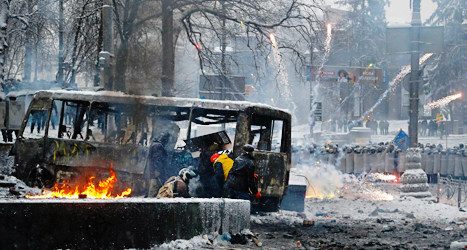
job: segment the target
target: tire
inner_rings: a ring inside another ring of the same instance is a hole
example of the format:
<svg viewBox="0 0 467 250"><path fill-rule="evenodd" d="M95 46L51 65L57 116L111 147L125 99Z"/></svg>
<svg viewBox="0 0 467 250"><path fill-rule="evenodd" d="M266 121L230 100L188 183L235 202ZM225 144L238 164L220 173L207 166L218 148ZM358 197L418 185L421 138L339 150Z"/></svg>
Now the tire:
<svg viewBox="0 0 467 250"><path fill-rule="evenodd" d="M55 183L54 179L54 175L49 171L43 167L37 166L29 171L27 178L26 184L29 186L34 187L45 188L49 188L53 187Z"/></svg>

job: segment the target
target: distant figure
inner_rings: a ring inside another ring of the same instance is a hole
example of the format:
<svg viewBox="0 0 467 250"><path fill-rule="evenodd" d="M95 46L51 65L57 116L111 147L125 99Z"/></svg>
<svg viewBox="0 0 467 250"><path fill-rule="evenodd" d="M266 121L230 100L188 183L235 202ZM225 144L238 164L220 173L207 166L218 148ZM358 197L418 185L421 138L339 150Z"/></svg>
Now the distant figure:
<svg viewBox="0 0 467 250"><path fill-rule="evenodd" d="M148 155L150 183L148 193L148 197L155 197L160 188L163 184L162 180L165 181L171 176L167 168L167 161L168 155L165 149L165 145L168 143L170 135L166 132L162 132L159 136L159 138L154 138L150 147Z"/></svg>
<svg viewBox="0 0 467 250"><path fill-rule="evenodd" d="M346 71L342 69L338 71L338 75L339 77L338 82L348 82L348 78L347 77L348 75Z"/></svg>
<svg viewBox="0 0 467 250"><path fill-rule="evenodd" d="M443 136L445 132L445 122L440 122L439 127L440 135L440 139L443 139Z"/></svg>
<svg viewBox="0 0 467 250"><path fill-rule="evenodd" d="M384 130L385 126L384 125L385 123L383 119L382 121L380 121L379 125L380 133L381 135L385 135L385 128Z"/></svg>
<svg viewBox="0 0 467 250"><path fill-rule="evenodd" d="M437 124L435 121L436 120L431 120L429 124L429 136L436 136L437 134L438 125Z"/></svg>
<svg viewBox="0 0 467 250"><path fill-rule="evenodd" d="M421 123L421 136L425 136L428 134L426 133L428 126L428 124L426 119L424 119Z"/></svg>

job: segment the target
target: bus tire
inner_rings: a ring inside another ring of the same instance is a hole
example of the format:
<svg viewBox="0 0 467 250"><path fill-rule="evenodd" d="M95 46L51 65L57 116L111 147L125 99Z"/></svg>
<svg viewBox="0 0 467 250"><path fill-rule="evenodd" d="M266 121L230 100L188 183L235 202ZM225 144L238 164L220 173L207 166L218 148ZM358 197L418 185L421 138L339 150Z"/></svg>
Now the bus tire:
<svg viewBox="0 0 467 250"><path fill-rule="evenodd" d="M36 167L31 169L28 174L26 184L29 186L34 187L36 186L40 188L49 188L55 185L54 176L49 170L48 170L43 167L39 166Z"/></svg>

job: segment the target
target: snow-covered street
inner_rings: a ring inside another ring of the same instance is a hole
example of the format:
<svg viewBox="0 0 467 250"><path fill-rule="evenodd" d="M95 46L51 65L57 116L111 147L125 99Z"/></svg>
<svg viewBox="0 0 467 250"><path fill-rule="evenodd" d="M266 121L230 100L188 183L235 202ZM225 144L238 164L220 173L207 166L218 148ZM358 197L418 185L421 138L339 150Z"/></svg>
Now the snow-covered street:
<svg viewBox="0 0 467 250"><path fill-rule="evenodd" d="M259 247L252 241L244 245L240 244L234 244L221 240L222 236L218 237L212 245L200 236L188 241L181 240L170 242L153 249L449 249L450 244L455 241L463 241L466 230L467 212L458 211L457 206L443 203L448 201L443 200L439 203L435 203L433 199L423 200L410 197L399 198L398 183L376 183L363 188L361 193L356 193L354 188L350 188L332 199L306 199L306 211L302 213L281 210L277 213L263 213L251 216L251 231L256 234L263 245ZM380 200L388 197L392 200Z"/></svg>

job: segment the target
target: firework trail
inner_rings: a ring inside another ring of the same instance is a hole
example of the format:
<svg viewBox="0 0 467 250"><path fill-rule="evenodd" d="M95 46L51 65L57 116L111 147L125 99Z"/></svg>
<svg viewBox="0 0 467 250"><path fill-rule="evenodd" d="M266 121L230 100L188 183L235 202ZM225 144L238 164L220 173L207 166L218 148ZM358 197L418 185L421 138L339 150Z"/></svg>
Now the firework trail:
<svg viewBox="0 0 467 250"><path fill-rule="evenodd" d="M463 95L460 93L452 95L451 95L438 100L437 100L425 105L424 106L425 109L433 109L449 103L452 101L457 99L461 97Z"/></svg>
<svg viewBox="0 0 467 250"><path fill-rule="evenodd" d="M312 91L313 93L318 92L319 88L321 84L320 82L320 78L321 72L327 60L327 56L329 55L331 45L332 37L332 25L328 23L327 28L327 34L325 42L325 49L324 47L325 52L321 61L320 67L318 68L314 82L316 82L313 87ZM314 98L311 104L312 110L311 108L309 118L310 120L310 125L313 121L313 116L315 109L315 100Z"/></svg>
<svg viewBox="0 0 467 250"><path fill-rule="evenodd" d="M279 82L283 89L280 94L286 101L291 101L293 114L295 114L296 108L297 110L297 105L291 100L291 96L290 85L288 79L288 75L279 50L277 42L275 38L274 34L270 34L271 45L272 43L273 53L274 63L278 73L280 81Z"/></svg>
<svg viewBox="0 0 467 250"><path fill-rule="evenodd" d="M388 94L390 92L394 91L397 86L411 70L411 66L405 66L392 82L390 82L388 88L381 96L375 104L368 110L358 119L352 122L352 126L359 122L363 120L366 115L373 112L374 109L381 104L381 103ZM424 55L424 56L420 58L419 63L422 64L429 58L433 55L433 53L429 53Z"/></svg>

